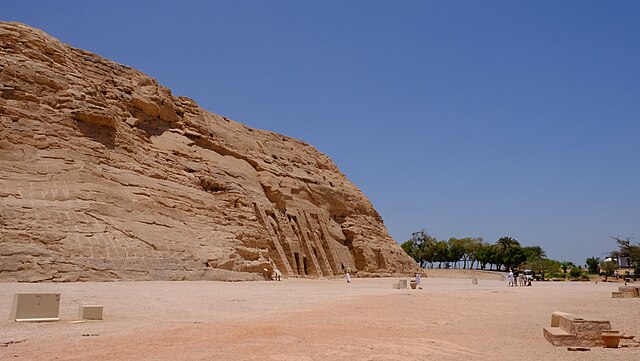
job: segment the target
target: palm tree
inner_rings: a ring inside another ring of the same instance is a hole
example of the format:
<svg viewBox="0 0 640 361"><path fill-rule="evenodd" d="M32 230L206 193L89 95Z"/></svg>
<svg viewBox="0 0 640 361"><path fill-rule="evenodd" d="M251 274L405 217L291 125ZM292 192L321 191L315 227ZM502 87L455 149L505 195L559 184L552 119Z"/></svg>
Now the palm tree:
<svg viewBox="0 0 640 361"><path fill-rule="evenodd" d="M566 273L567 271L567 269L575 267L575 264L572 262L568 261L564 261L560 263L561 267L563 271L563 273Z"/></svg>
<svg viewBox="0 0 640 361"><path fill-rule="evenodd" d="M598 272L598 267L601 261L602 261L600 258L596 257L591 257L585 260L585 262L588 268L589 273L593 274L597 274Z"/></svg>
<svg viewBox="0 0 640 361"><path fill-rule="evenodd" d="M539 246L526 246L528 247L523 247L523 251L527 257L527 261L531 261L546 258L546 252Z"/></svg>
<svg viewBox="0 0 640 361"><path fill-rule="evenodd" d="M511 257L514 253L518 254L522 252L513 252L516 248L520 249L520 243L516 240L510 237L501 237L496 243L496 247L498 251L498 254L496 258L500 270L500 265L503 265L507 268L514 265L514 263L520 263ZM516 258L520 259L522 255L518 255Z"/></svg>
<svg viewBox="0 0 640 361"><path fill-rule="evenodd" d="M505 251L511 247L520 246L520 243L516 240L510 237L501 237L496 243L501 250Z"/></svg>

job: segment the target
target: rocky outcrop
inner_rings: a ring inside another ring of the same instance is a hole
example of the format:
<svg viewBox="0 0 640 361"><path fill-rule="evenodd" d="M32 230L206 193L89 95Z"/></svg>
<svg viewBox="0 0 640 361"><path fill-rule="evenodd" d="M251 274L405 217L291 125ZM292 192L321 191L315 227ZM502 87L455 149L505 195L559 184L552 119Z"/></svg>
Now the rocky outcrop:
<svg viewBox="0 0 640 361"><path fill-rule="evenodd" d="M16 23L0 23L0 281L167 280L230 278L277 269L287 276L330 277L343 274L346 268L365 276L401 274L413 271L416 265L388 234L378 213L358 188L351 184L328 157L301 141L267 131L257 130L204 110L189 98L173 96L170 90L139 71L64 44L41 31Z"/></svg>

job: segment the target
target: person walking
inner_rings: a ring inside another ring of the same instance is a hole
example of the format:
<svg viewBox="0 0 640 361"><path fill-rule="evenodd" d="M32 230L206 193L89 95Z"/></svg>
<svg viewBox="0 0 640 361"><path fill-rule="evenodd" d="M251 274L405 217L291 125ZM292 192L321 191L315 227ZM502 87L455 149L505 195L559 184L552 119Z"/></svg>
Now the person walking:
<svg viewBox="0 0 640 361"><path fill-rule="evenodd" d="M350 279L351 279L349 271L349 269L347 269L345 273L346 282L349 283L350 283Z"/></svg>

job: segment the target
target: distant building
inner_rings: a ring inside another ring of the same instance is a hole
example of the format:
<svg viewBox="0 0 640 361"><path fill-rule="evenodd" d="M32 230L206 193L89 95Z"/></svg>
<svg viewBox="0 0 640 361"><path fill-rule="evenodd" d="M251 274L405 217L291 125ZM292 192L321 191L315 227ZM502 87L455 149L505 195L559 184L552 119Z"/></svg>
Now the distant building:
<svg viewBox="0 0 640 361"><path fill-rule="evenodd" d="M630 256L626 256L622 256L612 257L608 257L603 261L608 262L614 262L621 268L632 268L634 267Z"/></svg>

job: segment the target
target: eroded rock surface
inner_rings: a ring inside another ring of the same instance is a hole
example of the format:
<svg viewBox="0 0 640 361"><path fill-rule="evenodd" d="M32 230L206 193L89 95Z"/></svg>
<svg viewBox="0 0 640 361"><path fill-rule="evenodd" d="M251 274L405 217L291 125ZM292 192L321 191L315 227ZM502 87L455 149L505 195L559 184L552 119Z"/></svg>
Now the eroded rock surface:
<svg viewBox="0 0 640 361"><path fill-rule="evenodd" d="M64 44L41 31L18 23L0 23L0 281L160 280L211 279L235 272L258 273L276 268L286 276L331 277L341 275L347 267L361 275L385 275L410 273L416 265L388 234L378 213L358 188L351 184L328 157L301 141L267 131L257 130L204 110L189 98L173 96L170 90L139 71Z"/></svg>

